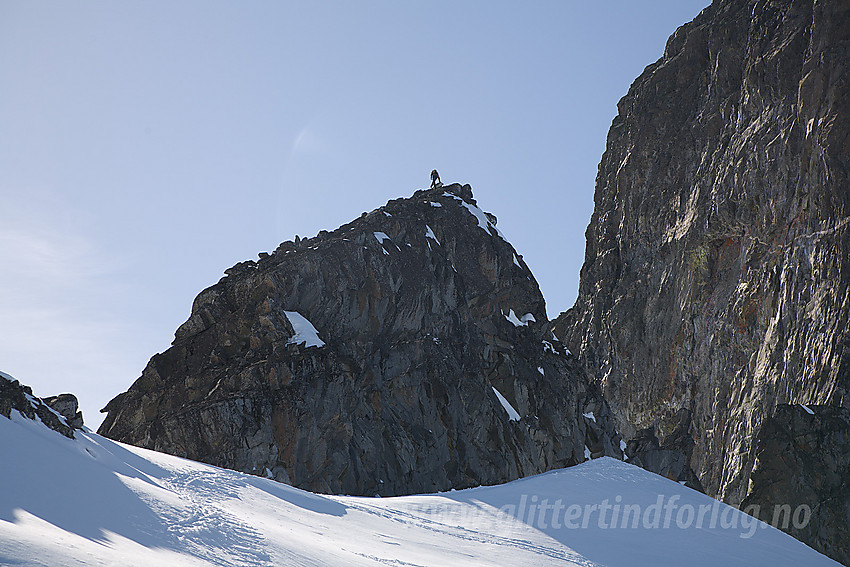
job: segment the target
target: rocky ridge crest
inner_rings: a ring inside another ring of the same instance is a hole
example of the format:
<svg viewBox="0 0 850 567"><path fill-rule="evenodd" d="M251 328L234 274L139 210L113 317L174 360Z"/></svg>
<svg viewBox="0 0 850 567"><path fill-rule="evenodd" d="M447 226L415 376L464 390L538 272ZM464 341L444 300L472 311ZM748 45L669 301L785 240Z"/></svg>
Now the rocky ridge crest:
<svg viewBox="0 0 850 567"><path fill-rule="evenodd" d="M0 372L0 414L8 419L12 416L10 411L15 410L28 419L41 421L48 427L69 438L74 440L74 430L83 428L83 419L82 414L78 409L78 399L72 394L67 393L45 398L34 397L31 387L23 385L7 374Z"/></svg>

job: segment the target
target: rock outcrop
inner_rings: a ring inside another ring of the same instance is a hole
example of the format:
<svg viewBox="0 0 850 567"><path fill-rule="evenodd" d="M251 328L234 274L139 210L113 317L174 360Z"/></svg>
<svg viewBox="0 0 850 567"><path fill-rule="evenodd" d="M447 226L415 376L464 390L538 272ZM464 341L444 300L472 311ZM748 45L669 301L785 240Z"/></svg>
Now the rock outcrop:
<svg viewBox="0 0 850 567"><path fill-rule="evenodd" d="M767 478L751 474L759 451L757 432L782 403L850 407L850 293L850 79L850 4L842 0L718 0L669 38L663 57L644 71L619 103L599 169L577 305L557 320L554 331L581 360L592 377L601 381L624 435L634 437L638 430L652 428L662 437L677 426L681 410L688 410L693 448L688 463L708 493L737 506ZM822 530L846 534L846 524L818 526ZM803 539L817 548L820 539Z"/></svg>
<svg viewBox="0 0 850 567"><path fill-rule="evenodd" d="M741 506L745 510L750 509L760 519L782 529L846 565L850 563L848 544L850 540L850 409L831 406L808 406L783 404L776 407L772 416L764 420L756 436L755 462L751 475L751 489Z"/></svg>
<svg viewBox="0 0 850 567"><path fill-rule="evenodd" d="M78 399L73 394L65 393L57 396L53 396L42 399L45 404L63 417L70 427L78 429L82 428L84 424L82 413L79 409Z"/></svg>
<svg viewBox="0 0 850 567"><path fill-rule="evenodd" d="M82 413L77 411L78 403L77 398L72 394L67 394L46 398L39 398L34 396L31 387L23 385L5 373L0 372L0 414L8 419L12 416L10 411L15 410L25 417L43 422L46 426L69 438L74 439L74 429L81 429L83 425Z"/></svg>
<svg viewBox="0 0 850 567"><path fill-rule="evenodd" d="M681 483L693 489L705 492L698 478L689 465L694 443L690 430L690 413L683 409L678 412L679 421L677 427L660 441L656 435L655 428L651 427L639 430L628 442L625 451L627 458L630 463L670 479Z"/></svg>
<svg viewBox="0 0 850 567"><path fill-rule="evenodd" d="M540 291L526 264L495 227L495 217L478 209L469 186L454 184L395 200L336 230L282 244L274 253L234 266L220 282L197 295L190 318L177 330L172 348L153 357L136 383L105 406L108 414L99 432L113 439L283 481L314 492L394 495L498 483L603 455L623 456L607 405L571 355L553 338Z"/></svg>

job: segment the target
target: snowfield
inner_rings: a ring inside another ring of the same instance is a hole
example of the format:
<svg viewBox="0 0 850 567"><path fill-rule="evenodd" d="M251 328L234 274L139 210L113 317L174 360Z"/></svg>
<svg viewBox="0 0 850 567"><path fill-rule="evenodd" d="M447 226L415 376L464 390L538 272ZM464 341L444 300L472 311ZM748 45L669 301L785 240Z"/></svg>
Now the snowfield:
<svg viewBox="0 0 850 567"><path fill-rule="evenodd" d="M117 443L89 432L78 432L74 441L12 411L12 420L0 417L0 566L58 566L87 565L144 566L434 565L557 566L800 566L839 565L779 531L683 486L622 462L606 458L501 485L445 493L382 499L311 494L273 481Z"/></svg>

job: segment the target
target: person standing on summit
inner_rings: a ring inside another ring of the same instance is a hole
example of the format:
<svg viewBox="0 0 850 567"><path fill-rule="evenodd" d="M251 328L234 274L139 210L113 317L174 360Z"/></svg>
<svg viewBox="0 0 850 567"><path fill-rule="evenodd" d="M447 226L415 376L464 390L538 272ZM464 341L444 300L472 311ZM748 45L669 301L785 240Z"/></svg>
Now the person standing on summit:
<svg viewBox="0 0 850 567"><path fill-rule="evenodd" d="M432 189L442 185L439 175L436 169L433 169L430 175L431 177L431 187Z"/></svg>

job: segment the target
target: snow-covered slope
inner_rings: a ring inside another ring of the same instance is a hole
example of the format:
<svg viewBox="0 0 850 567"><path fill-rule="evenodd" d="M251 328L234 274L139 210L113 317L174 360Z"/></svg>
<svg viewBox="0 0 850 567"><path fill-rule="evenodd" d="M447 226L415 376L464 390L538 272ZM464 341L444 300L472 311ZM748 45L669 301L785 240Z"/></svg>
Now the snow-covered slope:
<svg viewBox="0 0 850 567"><path fill-rule="evenodd" d="M627 566L838 565L790 537L699 493L625 463L606 458L498 486L429 495L389 498L373 498L315 495L268 480L117 443L89 432L78 432L74 441L12 411L10 420L0 416L0 565L68 566L73 565L245 565L534 565ZM701 505L705 511L699 528L696 521Z"/></svg>

